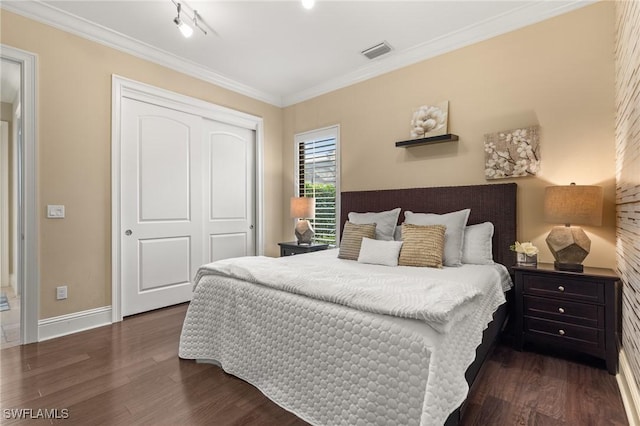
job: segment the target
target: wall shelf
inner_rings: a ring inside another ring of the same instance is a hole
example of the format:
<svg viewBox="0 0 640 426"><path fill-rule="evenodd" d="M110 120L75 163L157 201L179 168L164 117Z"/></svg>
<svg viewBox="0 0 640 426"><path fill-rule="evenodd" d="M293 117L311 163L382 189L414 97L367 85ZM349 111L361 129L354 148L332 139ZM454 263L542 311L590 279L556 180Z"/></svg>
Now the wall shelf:
<svg viewBox="0 0 640 426"><path fill-rule="evenodd" d="M446 142L459 141L459 136L452 134L445 134L441 135L423 138L396 142L395 145L397 147L403 147L405 148L415 146L431 144Z"/></svg>

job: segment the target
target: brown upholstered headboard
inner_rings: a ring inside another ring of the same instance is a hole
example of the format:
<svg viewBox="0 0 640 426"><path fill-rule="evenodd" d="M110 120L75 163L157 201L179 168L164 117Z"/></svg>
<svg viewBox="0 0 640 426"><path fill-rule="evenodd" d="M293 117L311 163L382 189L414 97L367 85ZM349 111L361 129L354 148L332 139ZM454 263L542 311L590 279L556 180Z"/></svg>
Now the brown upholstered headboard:
<svg viewBox="0 0 640 426"><path fill-rule="evenodd" d="M376 212L390 210L397 207L403 208L398 220L400 224L404 219L404 210L416 212L433 213L442 214L467 208L471 209L468 225L489 221L493 223L495 228L493 240L493 248L494 260L509 267L515 263L515 254L508 249L516 240L516 204L517 184L513 183L501 184L448 187L440 187L386 190L341 192L341 211L340 230L344 227L349 212Z"/></svg>

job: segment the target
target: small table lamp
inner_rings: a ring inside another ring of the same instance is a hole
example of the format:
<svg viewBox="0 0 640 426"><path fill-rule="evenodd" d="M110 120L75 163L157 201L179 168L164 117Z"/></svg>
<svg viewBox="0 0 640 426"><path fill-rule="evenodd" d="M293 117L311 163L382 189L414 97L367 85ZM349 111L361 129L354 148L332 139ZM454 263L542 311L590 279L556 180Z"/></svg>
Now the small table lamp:
<svg viewBox="0 0 640 426"><path fill-rule="evenodd" d="M564 223L566 226L555 226L545 240L555 259L554 265L557 270L584 272L582 263L590 251L590 240L581 228L573 225L585 225L600 226L602 222L603 188L598 186L584 186L571 183L570 185L547 187L545 191L544 208L545 221L551 223Z"/></svg>
<svg viewBox="0 0 640 426"><path fill-rule="evenodd" d="M302 244L311 244L313 238L315 233L310 223L307 219L310 218L314 218L315 214L315 198L309 197L291 197L290 208L290 217L299 219L295 227L295 234L299 245Z"/></svg>

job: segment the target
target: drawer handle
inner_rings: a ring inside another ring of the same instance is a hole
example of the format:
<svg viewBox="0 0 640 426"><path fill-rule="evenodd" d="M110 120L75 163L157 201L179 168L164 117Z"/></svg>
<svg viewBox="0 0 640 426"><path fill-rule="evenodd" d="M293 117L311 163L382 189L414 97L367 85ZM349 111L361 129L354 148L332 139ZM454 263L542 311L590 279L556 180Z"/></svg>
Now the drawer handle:
<svg viewBox="0 0 640 426"><path fill-rule="evenodd" d="M565 313L565 312L564 308L560 307L561 308L558 308L559 313Z"/></svg>
<svg viewBox="0 0 640 426"><path fill-rule="evenodd" d="M565 335L565 331L562 329L561 329L558 331L560 335L564 336Z"/></svg>
<svg viewBox="0 0 640 426"><path fill-rule="evenodd" d="M564 292L565 290L566 289L562 286L558 286L558 290L561 292Z"/></svg>

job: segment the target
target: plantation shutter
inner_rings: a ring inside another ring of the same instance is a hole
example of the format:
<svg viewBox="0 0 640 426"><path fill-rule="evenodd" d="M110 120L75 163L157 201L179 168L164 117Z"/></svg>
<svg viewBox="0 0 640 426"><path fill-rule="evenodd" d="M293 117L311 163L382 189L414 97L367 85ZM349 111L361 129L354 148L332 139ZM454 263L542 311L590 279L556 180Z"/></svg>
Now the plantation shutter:
<svg viewBox="0 0 640 426"><path fill-rule="evenodd" d="M321 135L324 137L314 137L313 132L296 137L297 153L297 196L314 197L316 201L316 217L310 220L315 232L315 242L336 245L337 212L337 189L338 185L337 162L337 135Z"/></svg>

